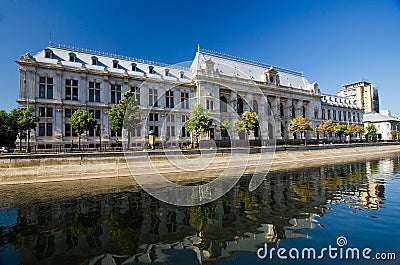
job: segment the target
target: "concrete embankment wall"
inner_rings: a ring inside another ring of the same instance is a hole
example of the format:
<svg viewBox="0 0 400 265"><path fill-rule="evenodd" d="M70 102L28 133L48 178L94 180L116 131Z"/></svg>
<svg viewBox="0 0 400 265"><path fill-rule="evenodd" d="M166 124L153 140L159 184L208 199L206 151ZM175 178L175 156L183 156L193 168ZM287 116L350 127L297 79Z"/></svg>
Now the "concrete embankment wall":
<svg viewBox="0 0 400 265"><path fill-rule="evenodd" d="M34 183L57 181L77 180L97 178L122 177L131 175L123 153L92 153L90 154L62 154L30 155L17 155L0 156L0 185L9 184ZM379 145L350 145L344 145L340 146L334 145L317 146L281 147L276 148L276 150L271 170L281 170L287 168L310 166L326 163L344 162L382 156L389 154L400 153L400 144L381 144ZM141 174L150 174L153 172L148 172L149 154L152 161L158 161L165 170L166 173L171 173L178 172L176 168L170 166L164 152L160 151L150 152L139 152L131 153L129 157L130 165L134 165L134 170ZM215 150L203 150L202 154L208 156L217 156L217 162L214 166L215 169L226 167L226 156L231 150L219 150L214 154ZM183 151L178 150L174 151L168 151L168 155L179 156L183 159L191 156L196 157L201 153L197 150ZM256 166L258 160L252 161L252 155L250 155L249 166ZM254 154L255 159L257 154Z"/></svg>

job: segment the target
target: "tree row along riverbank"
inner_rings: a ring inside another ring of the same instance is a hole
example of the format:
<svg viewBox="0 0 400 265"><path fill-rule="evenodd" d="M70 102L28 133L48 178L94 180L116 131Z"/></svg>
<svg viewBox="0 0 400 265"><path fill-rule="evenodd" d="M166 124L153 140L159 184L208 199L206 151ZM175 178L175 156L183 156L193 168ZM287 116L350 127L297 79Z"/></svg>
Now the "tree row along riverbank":
<svg viewBox="0 0 400 265"><path fill-rule="evenodd" d="M170 163L171 157L160 152L149 157L144 152L140 155L135 154L126 159L123 153L100 155L48 156L12 157L0 159L0 185L37 183L107 178L127 177L132 176L126 161L131 165L131 169L134 174L147 175L155 174L155 170L149 170L149 158L157 170L172 181L185 182L210 180L216 177L229 165L238 165L246 162L246 173L251 173L258 164L265 161L259 161L259 154L250 154L247 160L230 161L230 159L237 159L241 156L230 157L228 153L215 153L211 152L202 154L206 159L213 157L213 163L201 171L184 172L180 167ZM273 171L335 163L355 161L388 155L400 152L400 145L378 145L347 148L333 148L312 150L304 148L280 150L270 153L269 161L273 158L270 171ZM201 158L199 153L188 153L183 155L173 154L171 158L185 160L187 164Z"/></svg>

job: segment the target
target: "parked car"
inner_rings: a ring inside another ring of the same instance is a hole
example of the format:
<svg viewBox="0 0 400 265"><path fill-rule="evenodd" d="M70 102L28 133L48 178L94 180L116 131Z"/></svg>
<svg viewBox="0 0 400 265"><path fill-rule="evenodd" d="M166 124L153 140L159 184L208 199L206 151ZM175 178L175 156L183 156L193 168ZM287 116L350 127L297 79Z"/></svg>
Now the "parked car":
<svg viewBox="0 0 400 265"><path fill-rule="evenodd" d="M0 147L0 153L8 153L9 152L7 148L5 147Z"/></svg>

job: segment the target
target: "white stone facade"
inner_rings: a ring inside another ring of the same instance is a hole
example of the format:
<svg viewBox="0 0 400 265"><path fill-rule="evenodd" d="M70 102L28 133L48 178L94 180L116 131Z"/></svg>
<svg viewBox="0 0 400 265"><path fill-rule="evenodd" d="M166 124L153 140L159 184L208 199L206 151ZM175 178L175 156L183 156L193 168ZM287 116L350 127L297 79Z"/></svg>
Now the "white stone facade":
<svg viewBox="0 0 400 265"><path fill-rule="evenodd" d="M20 73L20 95L18 101L19 106L33 105L40 120L31 140L34 145L70 144L78 139L69 126L69 116L77 109L93 111L101 130L102 143L111 143L122 137L110 130L108 113L112 106L117 103L125 91L130 90L134 91L142 115L143 127L132 134L132 147L142 147L146 141L149 129L158 132L158 141L169 141L175 145L179 142L189 142L190 138L184 128L190 110L195 104L200 103L209 110L215 123L211 137L217 140L222 139L219 123L227 119L233 127L233 122L243 111L250 110L257 112L260 119L260 132L254 134L257 139L265 140L276 139L290 139L294 137L287 129L292 118L299 115L303 115L312 122L314 128L321 123L322 109L337 107L356 116L363 111L350 104L331 104L328 100L324 102L317 83L310 83L302 73L206 50L198 48L194 59L190 67L171 65L111 54L60 45L51 45L33 56L28 53L22 56L18 62ZM89 131L83 138L84 143L92 144L99 142L99 135ZM311 139L316 137L316 132L308 134ZM363 122L357 118L356 123Z"/></svg>

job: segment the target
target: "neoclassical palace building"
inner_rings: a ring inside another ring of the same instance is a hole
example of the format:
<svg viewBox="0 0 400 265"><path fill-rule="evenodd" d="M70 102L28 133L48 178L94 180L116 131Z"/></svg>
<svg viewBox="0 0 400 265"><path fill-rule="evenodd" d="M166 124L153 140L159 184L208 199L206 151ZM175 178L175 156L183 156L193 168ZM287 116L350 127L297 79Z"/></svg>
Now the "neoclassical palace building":
<svg viewBox="0 0 400 265"><path fill-rule="evenodd" d="M111 131L108 113L113 105L118 103L125 91L132 91L140 110L143 123L131 136L132 147L143 147L149 131L153 130L158 136L158 141L164 141L176 145L191 139L184 125L189 118L190 108L200 103L209 111L214 123L209 136L216 140L226 137L221 131L219 124L226 119L233 126L235 120L245 111L255 111L260 119L260 128L254 132L254 138L264 141L273 139L280 140L293 139L296 135L288 131L290 120L298 115L302 115L312 122L314 128L318 126L322 120L331 119L346 123L350 122L361 123L363 111L350 99L322 94L316 82L310 83L302 73L253 61L198 48L193 61L187 64L173 65L57 44L52 44L32 57L28 52L19 59L20 83L19 107L33 106L40 120L31 141L36 146L49 148L53 145L69 145L72 141L76 142L78 138L68 122L74 110L87 110L93 113L98 122L100 129L87 132L83 136L83 142L92 145L101 139L103 143L116 141L124 137L121 133ZM318 133L313 132L307 137L316 138ZM228 135L234 138L238 135Z"/></svg>

